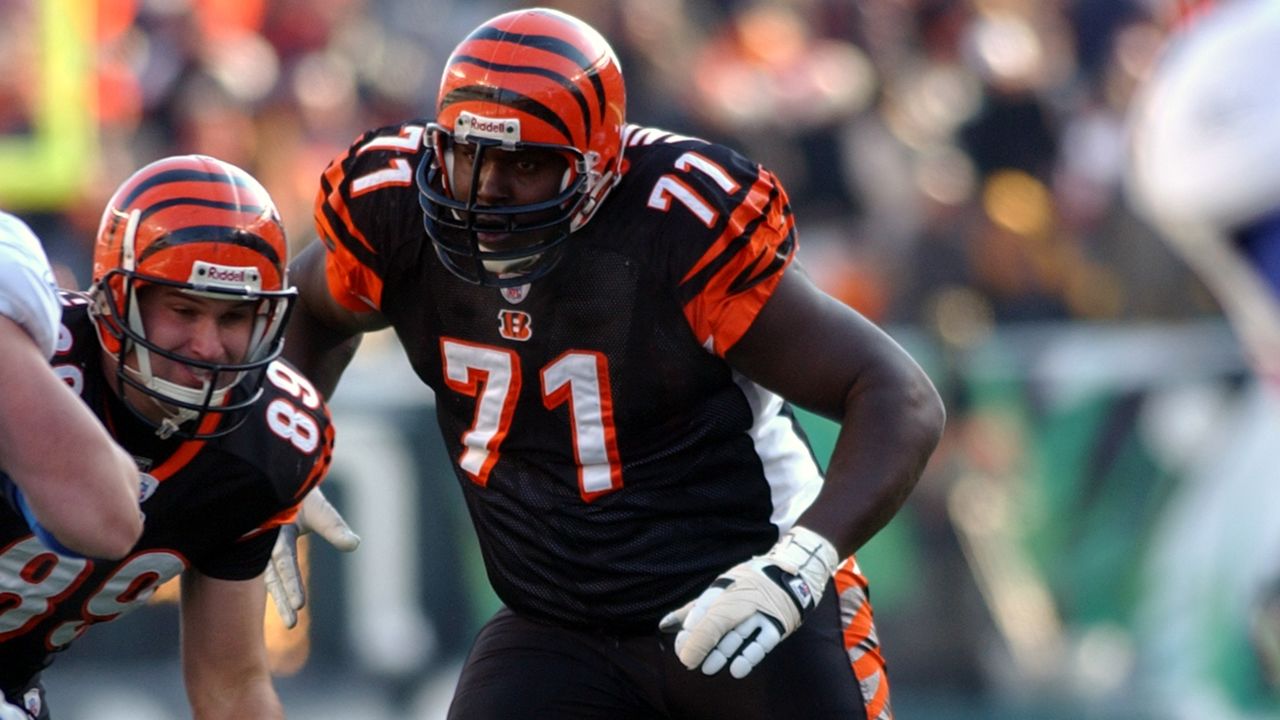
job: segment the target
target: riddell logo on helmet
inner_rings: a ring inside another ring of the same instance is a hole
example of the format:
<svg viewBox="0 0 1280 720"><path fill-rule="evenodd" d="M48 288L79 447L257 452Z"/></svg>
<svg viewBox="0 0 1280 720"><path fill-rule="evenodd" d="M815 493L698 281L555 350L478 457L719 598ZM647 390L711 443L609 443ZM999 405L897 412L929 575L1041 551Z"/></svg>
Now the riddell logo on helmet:
<svg viewBox="0 0 1280 720"><path fill-rule="evenodd" d="M462 111L456 121L455 133L461 141L471 135L509 142L518 142L520 138L520 120L510 118L493 118L475 115L468 112Z"/></svg>
<svg viewBox="0 0 1280 720"><path fill-rule="evenodd" d="M200 261L193 264L189 282L195 286L209 286L231 288L242 290L258 291L261 287L261 278L258 269L252 266L228 266Z"/></svg>
<svg viewBox="0 0 1280 720"><path fill-rule="evenodd" d="M209 269L208 274L209 279L218 281L235 282L244 282L248 274L247 270L243 268L228 268L214 267Z"/></svg>

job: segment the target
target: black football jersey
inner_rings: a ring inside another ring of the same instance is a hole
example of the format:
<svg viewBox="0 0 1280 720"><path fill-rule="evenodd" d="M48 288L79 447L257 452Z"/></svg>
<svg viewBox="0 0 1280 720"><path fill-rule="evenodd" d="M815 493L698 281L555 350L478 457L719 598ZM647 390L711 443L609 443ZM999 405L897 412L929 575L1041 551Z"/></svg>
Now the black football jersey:
<svg viewBox="0 0 1280 720"><path fill-rule="evenodd" d="M83 294L63 293L63 320L53 366L104 422L118 442L135 457L141 470L140 509L145 519L143 535L130 553L120 561L64 557L45 548L30 532L21 516L6 503L0 503L0 689L12 694L93 624L110 621L146 602L160 585L189 568L219 579L238 580L254 578L265 569L280 524L291 521L303 496L323 478L332 456L333 433L327 409L316 390L296 370L279 361L268 367L263 394L240 428L225 436L207 440L159 440L153 428L134 416L111 391L101 366L101 353Z"/></svg>
<svg viewBox="0 0 1280 720"><path fill-rule="evenodd" d="M418 376L434 390L438 419L477 532L488 575L500 599L518 611L567 625L654 628L658 617L694 596L722 570L770 547L818 493L822 479L812 453L784 402L734 372L722 356L750 326L794 256L796 238L786 194L773 174L724 147L635 125L624 132L626 173L587 225L571 236L557 269L530 285L504 289L473 286L454 276L441 264L423 228L413 173L424 156L422 122L366 132L324 171L315 220L328 250L326 271L332 296L352 311L380 310L393 326Z"/></svg>

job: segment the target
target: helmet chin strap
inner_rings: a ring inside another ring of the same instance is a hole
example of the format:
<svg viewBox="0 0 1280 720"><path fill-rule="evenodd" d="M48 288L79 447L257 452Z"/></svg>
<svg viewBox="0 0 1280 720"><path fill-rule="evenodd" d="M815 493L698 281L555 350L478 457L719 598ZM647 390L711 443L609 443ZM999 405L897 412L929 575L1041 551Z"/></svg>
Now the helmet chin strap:
<svg viewBox="0 0 1280 720"><path fill-rule="evenodd" d="M125 364L124 371L140 383L160 396L194 404L200 403L208 390L208 381L205 381L202 389L191 388L167 381L153 375L150 370L149 353L146 348L135 346L139 366L138 370ZM146 395L147 399L164 414L155 433L162 439L168 439L183 424L199 417L201 413L188 408L169 405L154 395ZM228 388L213 391L210 406L219 405L225 397Z"/></svg>
<svg viewBox="0 0 1280 720"><path fill-rule="evenodd" d="M148 396L149 401L157 408L161 409L165 414L156 430L156 435L161 439L169 439L174 433L178 431L181 425L199 417L199 413L186 408L177 408L168 406L153 396Z"/></svg>

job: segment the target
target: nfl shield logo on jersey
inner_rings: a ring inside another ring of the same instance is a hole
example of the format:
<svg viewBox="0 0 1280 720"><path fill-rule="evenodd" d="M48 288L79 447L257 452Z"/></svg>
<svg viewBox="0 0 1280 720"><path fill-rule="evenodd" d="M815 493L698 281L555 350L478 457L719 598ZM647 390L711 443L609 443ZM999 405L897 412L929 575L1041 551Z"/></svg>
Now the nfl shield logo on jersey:
<svg viewBox="0 0 1280 720"><path fill-rule="evenodd" d="M504 287L500 289L503 298L512 304L517 304L523 301L527 297L531 284L526 283L522 285L509 287Z"/></svg>
<svg viewBox="0 0 1280 720"><path fill-rule="evenodd" d="M26 711L33 717L37 717L41 714L43 707L41 692L41 688L34 688L27 691L23 696L23 705Z"/></svg>
<svg viewBox="0 0 1280 720"><path fill-rule="evenodd" d="M155 477L148 473L142 472L139 479L139 495L138 500L140 505L150 498L158 488L159 482Z"/></svg>

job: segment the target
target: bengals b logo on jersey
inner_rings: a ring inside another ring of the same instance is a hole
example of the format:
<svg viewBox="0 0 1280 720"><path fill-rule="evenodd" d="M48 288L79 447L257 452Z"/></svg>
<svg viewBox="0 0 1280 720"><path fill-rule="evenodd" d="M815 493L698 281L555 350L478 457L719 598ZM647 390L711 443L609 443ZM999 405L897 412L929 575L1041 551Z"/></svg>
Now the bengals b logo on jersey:
<svg viewBox="0 0 1280 720"><path fill-rule="evenodd" d="M531 316L527 313L519 310L503 309L498 314L500 325L499 329L501 336L507 339L523 342L529 340L532 334L531 327Z"/></svg>

